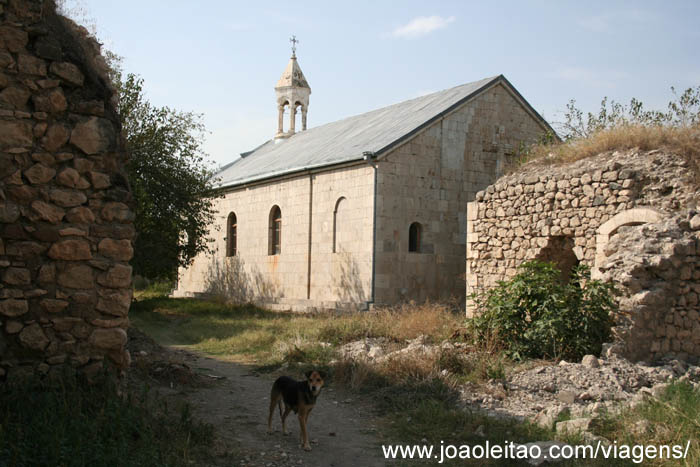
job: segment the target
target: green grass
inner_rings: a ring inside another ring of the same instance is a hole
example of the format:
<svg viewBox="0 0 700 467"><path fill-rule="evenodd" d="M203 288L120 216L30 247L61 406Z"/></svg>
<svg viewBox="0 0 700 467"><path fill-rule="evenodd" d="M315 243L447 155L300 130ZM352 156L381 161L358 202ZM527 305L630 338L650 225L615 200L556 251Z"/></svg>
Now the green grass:
<svg viewBox="0 0 700 467"><path fill-rule="evenodd" d="M673 382L660 397L652 399L637 407L625 411L619 415L606 417L598 434L617 441L621 444L666 445L681 445L685 449L687 441L692 441L688 450L688 457L683 461L676 460L656 461L647 460L643 465L681 465L696 466L700 464L700 391L687 382ZM639 427L640 423L647 426L643 428Z"/></svg>
<svg viewBox="0 0 700 467"><path fill-rule="evenodd" d="M425 358L398 358L375 364L338 359L337 346L365 337L381 337L398 344L422 334L437 343L452 336L461 323L461 317L434 305L374 313L322 314L303 315L265 311L253 306L231 306L196 300L152 298L135 303L130 316L134 324L162 344L181 345L220 357L255 364L259 369L273 370L285 363L296 365L299 373L312 366L326 369L334 386L347 388L374 405L380 420L382 442L399 444L439 444L441 440L454 445L470 445L511 441L520 443L556 439L556 432L529 423L498 419L457 408L458 386L466 381L479 382L493 378L500 379L518 368L526 368L536 363L526 362L517 365L496 349L446 350ZM599 434L619 444L684 444L689 439L693 440L688 462L646 463L643 465L699 465L700 449L696 440L700 438L700 393L687 384L680 383L672 386L660 401L648 403L615 417L607 417ZM637 465L631 460L598 459L557 464L562 465L624 466ZM630 426L642 419L649 421L654 428L646 435L631 435ZM458 459L444 465L515 465L497 461L487 462ZM560 440L573 444L582 444L581 436L567 436ZM476 434L478 426L484 427L485 439ZM404 465L416 465L419 461L411 460ZM441 373L445 368L450 372L447 377Z"/></svg>
<svg viewBox="0 0 700 467"><path fill-rule="evenodd" d="M193 460L204 454L213 440L213 427L196 422L191 419L188 406L169 407L145 391L140 397L119 395L113 382L106 378L95 385L88 385L67 374L60 382L47 382L34 379L0 385L0 465L33 466L143 466L166 466L188 465Z"/></svg>
<svg viewBox="0 0 700 467"><path fill-rule="evenodd" d="M339 345L365 337L383 337L395 342L403 342L423 334L438 342L448 337L458 326L462 316L431 304L405 313L400 310L366 313L326 313L300 314L272 312L260 309L252 305L233 306L191 299L172 299L158 297L140 300L131 307L130 318L135 325L162 344L187 346L195 350L226 358L255 363L261 366L279 365L285 362L298 362L302 360L312 364L322 365L337 357L335 348ZM321 345L321 341L332 346Z"/></svg>

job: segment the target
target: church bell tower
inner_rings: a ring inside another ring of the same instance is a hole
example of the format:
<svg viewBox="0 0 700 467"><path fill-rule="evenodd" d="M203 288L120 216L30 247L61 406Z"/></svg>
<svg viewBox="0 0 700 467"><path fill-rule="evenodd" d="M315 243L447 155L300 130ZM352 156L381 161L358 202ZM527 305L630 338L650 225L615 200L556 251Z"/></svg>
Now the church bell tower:
<svg viewBox="0 0 700 467"><path fill-rule="evenodd" d="M290 40L292 44L292 55L281 77L275 86L276 98L278 109L278 128L274 139L286 138L292 136L295 132L295 119L298 107L300 108L302 117L301 119L302 131L306 130L309 98L311 90L305 78L297 61L296 52L296 44L299 42L294 35ZM289 127L288 131L284 132L284 116L285 108L289 108Z"/></svg>

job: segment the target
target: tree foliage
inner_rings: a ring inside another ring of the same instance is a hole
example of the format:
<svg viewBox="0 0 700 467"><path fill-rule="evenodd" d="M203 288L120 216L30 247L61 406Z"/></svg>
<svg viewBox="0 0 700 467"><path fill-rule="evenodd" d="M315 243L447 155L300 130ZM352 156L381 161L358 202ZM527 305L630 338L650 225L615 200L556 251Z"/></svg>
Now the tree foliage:
<svg viewBox="0 0 700 467"><path fill-rule="evenodd" d="M205 130L200 115L151 105L143 96L143 79L133 74L124 76L112 60L113 81L118 91L119 101L118 105L130 157L128 171L134 197L135 221L137 236L134 246L135 254L132 263L135 273L151 278L174 279L178 267L188 265L197 254L209 251L208 232L214 217L213 171L202 148Z"/></svg>
<svg viewBox="0 0 700 467"><path fill-rule="evenodd" d="M576 106L576 102L573 98L567 105L567 109L564 115L565 120L558 125L559 132L565 140L581 138L586 138L599 131L627 125L687 127L700 124L700 86L693 88L688 88L679 97L674 87L670 87L675 98L668 103L666 111L644 109L643 103L636 98L632 98L628 106L603 97L598 113L585 113Z"/></svg>
<svg viewBox="0 0 700 467"><path fill-rule="evenodd" d="M502 281L481 295L473 297L477 305L477 315L469 324L477 341L497 343L505 348L507 354L513 358L561 358L577 360L586 354L599 354L603 343L609 340L613 321L612 314L616 309L612 284L590 279L590 270L586 265L580 265L575 268L568 283L561 282L561 272L551 263L531 261L521 265L516 276L508 281Z"/></svg>

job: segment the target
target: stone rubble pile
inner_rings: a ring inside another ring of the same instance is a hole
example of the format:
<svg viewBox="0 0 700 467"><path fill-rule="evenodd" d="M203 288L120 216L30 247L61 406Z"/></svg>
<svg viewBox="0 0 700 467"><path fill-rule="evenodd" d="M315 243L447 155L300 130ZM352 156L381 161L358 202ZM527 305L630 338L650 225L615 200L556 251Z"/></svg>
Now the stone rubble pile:
<svg viewBox="0 0 700 467"><path fill-rule="evenodd" d="M559 432L571 431L586 432L593 429L598 415L604 413L615 413L623 408L636 405L651 397L658 397L672 380L687 380L700 389L700 367L675 359L666 359L654 365L643 362L633 363L628 360L613 355L604 359L587 354L580 364L562 361L558 364L543 364L528 370L514 373L502 380L490 380L486 383L468 383L459 385L460 399L463 407L483 412L492 416L531 420L545 427L553 427L559 417L565 414L573 420L557 423L556 427ZM429 344L421 335L399 350L387 351L388 340L382 339L365 339L344 345L339 351L343 358L363 361L373 364L380 364L390 358L418 358L435 355L440 352L464 352L464 359L470 358L465 345L446 342L439 344ZM450 378L450 372L444 369L440 376Z"/></svg>

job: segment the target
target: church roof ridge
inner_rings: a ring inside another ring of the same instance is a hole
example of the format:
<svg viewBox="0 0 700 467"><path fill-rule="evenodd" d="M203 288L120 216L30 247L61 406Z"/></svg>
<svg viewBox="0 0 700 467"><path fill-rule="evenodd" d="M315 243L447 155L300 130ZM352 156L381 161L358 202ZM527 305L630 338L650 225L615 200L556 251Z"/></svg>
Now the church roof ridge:
<svg viewBox="0 0 700 467"><path fill-rule="evenodd" d="M307 170L361 160L365 152L371 152L378 156L393 148L497 82L504 82L546 127L550 128L544 119L528 104L503 75L497 75L400 102L308 129L276 144L267 141L253 150L243 153L241 158L228 165L217 174L219 187L230 187Z"/></svg>

